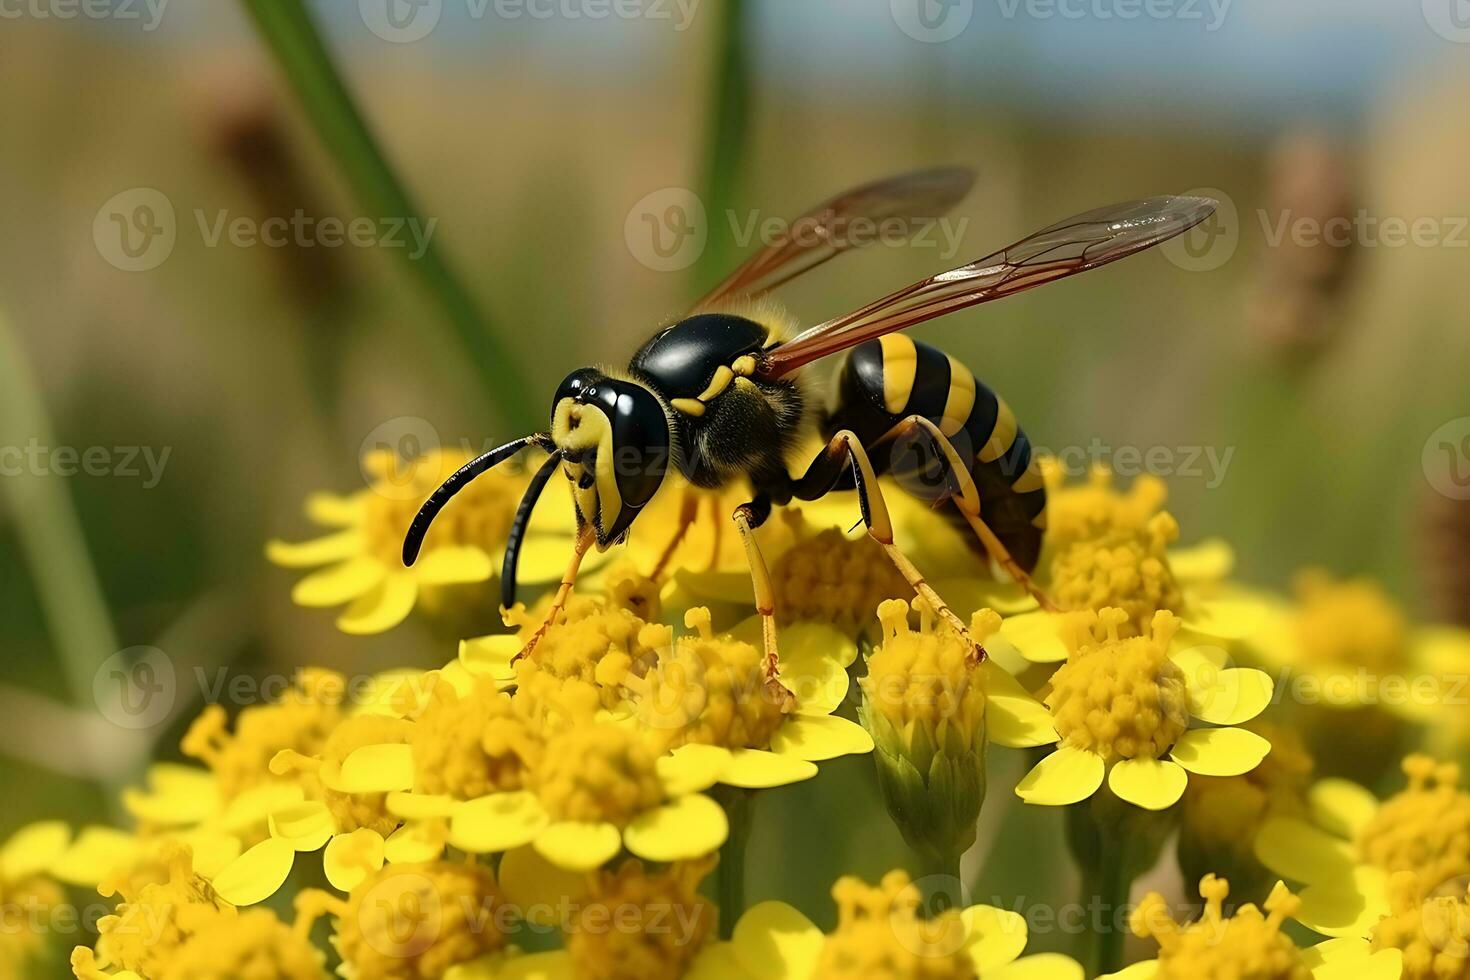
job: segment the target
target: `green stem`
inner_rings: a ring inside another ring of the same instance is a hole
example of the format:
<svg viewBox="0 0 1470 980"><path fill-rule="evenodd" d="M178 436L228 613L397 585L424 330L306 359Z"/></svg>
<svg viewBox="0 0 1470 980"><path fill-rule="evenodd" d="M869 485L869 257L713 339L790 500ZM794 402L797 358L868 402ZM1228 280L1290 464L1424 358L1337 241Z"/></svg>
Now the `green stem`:
<svg viewBox="0 0 1470 980"><path fill-rule="evenodd" d="M422 215L378 145L340 75L312 19L300 0L242 0L301 102L305 112L358 198L359 206L372 217L409 219ZM430 236L417 260L400 248L409 269L436 302L452 334L480 376L498 409L517 427L533 426L538 399L532 400L526 382L480 308Z"/></svg>
<svg viewBox="0 0 1470 980"><path fill-rule="evenodd" d="M1092 976L1114 973L1122 968L1126 935L1124 925L1119 921L1118 912L1129 902L1132 880L1126 869L1126 860L1123 847L1107 847L1102 851L1100 867L1095 879L1096 890L1088 889L1093 893L1084 896L1085 901L1097 900L1104 914L1096 929Z"/></svg>
<svg viewBox="0 0 1470 980"><path fill-rule="evenodd" d="M745 909L745 883L746 849L750 832L754 795L751 791L721 786L715 791L716 797L725 810L729 824L729 834L720 851L717 900L721 938L730 939L736 923Z"/></svg>
<svg viewBox="0 0 1470 980"><path fill-rule="evenodd" d="M915 849L914 854L922 892L923 908L928 915L933 916L948 910L963 907L962 883L960 873L960 855L942 856Z"/></svg>
<svg viewBox="0 0 1470 980"><path fill-rule="evenodd" d="M720 9L720 19L716 29L713 83L709 97L701 178L702 197L710 227L706 248L694 268L697 289L702 292L727 273L732 262L733 243L723 231L729 226L723 219L726 210L733 207L739 190L750 115L750 74L746 31L745 0L725 0Z"/></svg>

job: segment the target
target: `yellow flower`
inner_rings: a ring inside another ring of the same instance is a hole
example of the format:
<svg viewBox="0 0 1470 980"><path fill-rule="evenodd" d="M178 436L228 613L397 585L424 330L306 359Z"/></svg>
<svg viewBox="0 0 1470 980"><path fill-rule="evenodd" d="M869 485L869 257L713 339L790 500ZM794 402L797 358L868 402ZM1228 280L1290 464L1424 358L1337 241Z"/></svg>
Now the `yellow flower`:
<svg viewBox="0 0 1470 980"><path fill-rule="evenodd" d="M1224 901L1229 893L1229 882L1208 874L1198 887L1206 905L1202 919L1181 926L1172 919L1166 901L1157 893L1149 893L1134 911L1129 923L1135 935L1154 938L1160 946L1159 959L1138 963L1109 977L1113 980L1332 980L1398 980L1402 961L1397 951L1373 951L1366 940L1359 938L1334 940L1301 950L1280 928L1294 912L1301 901L1279 881L1265 902L1265 914L1253 904L1242 904L1231 917L1224 916Z"/></svg>
<svg viewBox="0 0 1470 980"><path fill-rule="evenodd" d="M56 869L71 841L71 831L63 822L48 821L29 824L11 836L0 849L0 909L9 910L13 916L0 933L0 977L29 977L32 962L42 950L43 934L17 924L24 922L27 911L33 908L48 912L63 901L64 895L56 883Z"/></svg>
<svg viewBox="0 0 1470 980"><path fill-rule="evenodd" d="M327 980L324 953L312 946L305 930L288 926L269 910L251 909L237 916L217 918L197 931L174 952L156 976L158 980Z"/></svg>
<svg viewBox="0 0 1470 980"><path fill-rule="evenodd" d="M1271 678L1258 670L1226 667L1208 648L1168 652L1180 621L1164 609L1153 615L1151 634L1128 638L1121 635L1129 614L1107 607L1097 614L1075 613L1065 625L1068 660L1054 675L1047 703L1060 747L1040 762L1016 787L1016 793L1030 804L1067 805L1091 797L1105 779L1116 796L1145 809L1160 810L1177 803L1186 788L1189 772L1209 776L1239 775L1256 767L1271 749L1269 741L1236 726L1258 715L1271 700ZM1190 717L1221 727L1189 730Z"/></svg>
<svg viewBox="0 0 1470 980"><path fill-rule="evenodd" d="M339 628L351 634L376 634L398 626L419 603L432 603L448 587L488 583L498 574L511 522L526 482L525 474L507 467L493 469L470 484L447 505L429 531L418 563L408 568L401 561L403 541L411 521L428 495L470 458L467 453L439 449L404 463L391 452L371 454L363 466L373 476L369 487L345 498L320 493L307 500L308 515L335 530L327 536L297 544L272 539L265 549L270 562L289 568L320 568L299 581L291 593L294 602L307 607L348 606L336 621ZM527 583L555 582L566 564L571 501L557 498L558 491L548 488L546 506L538 508L537 532L528 535L520 559L520 580Z"/></svg>
<svg viewBox="0 0 1470 980"><path fill-rule="evenodd" d="M1427 756L1413 755L1402 762L1409 786L1381 802L1363 787L1342 779L1324 779L1309 790L1310 819L1286 817L1267 820L1256 837L1255 851L1262 863L1287 879L1304 882L1302 907L1294 916L1312 929L1329 936L1362 936L1389 911L1388 878L1396 872L1413 872L1426 894L1461 875L1470 875L1470 794L1459 787L1459 766L1437 763Z"/></svg>
<svg viewBox="0 0 1470 980"><path fill-rule="evenodd" d="M1458 879L1449 885L1455 890L1426 896L1416 875L1410 872L1399 872L1390 881L1391 913L1372 928L1371 941L1373 949L1402 951L1405 980L1467 980L1470 976L1470 899L1464 879Z"/></svg>

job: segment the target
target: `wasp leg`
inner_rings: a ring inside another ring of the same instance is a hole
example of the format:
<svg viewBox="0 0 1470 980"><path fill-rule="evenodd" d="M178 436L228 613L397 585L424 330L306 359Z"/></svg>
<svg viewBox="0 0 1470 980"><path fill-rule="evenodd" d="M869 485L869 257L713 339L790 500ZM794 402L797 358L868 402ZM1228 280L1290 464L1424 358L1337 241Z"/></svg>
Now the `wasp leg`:
<svg viewBox="0 0 1470 980"><path fill-rule="evenodd" d="M846 468L851 467L863 519L869 535L880 545L889 559L919 595L962 636L971 642L974 660L985 658L984 648L972 640L965 625L927 582L917 568L895 545L891 521L877 477L867 453L857 435L848 429L836 433L800 478L793 482L792 493L799 500L815 500L826 494L838 481Z"/></svg>
<svg viewBox="0 0 1470 980"><path fill-rule="evenodd" d="M998 537L982 518L982 498L968 468L952 443L932 421L922 416L915 415L902 420L875 445L879 445L921 429L927 434L935 446L945 457L950 473L957 486L957 492L950 498L980 540L990 557L994 560L1046 610L1056 612L1058 608L1047 595L1018 564Z"/></svg>
<svg viewBox="0 0 1470 980"><path fill-rule="evenodd" d="M548 611L541 624L512 661L532 657L535 647L554 623L570 598L582 561L595 542L595 534L591 525L583 525L579 531L572 556Z"/></svg>
<svg viewBox="0 0 1470 980"><path fill-rule="evenodd" d="M753 500L736 508L732 518L744 546L751 576L756 608L761 618L763 647L766 679L768 684L776 681L779 668L776 625L774 616L775 593L769 570L754 533L770 516L772 505L769 495L760 494Z"/></svg>
<svg viewBox="0 0 1470 980"><path fill-rule="evenodd" d="M697 518L701 496L694 490L686 488L682 492L680 508L676 530L672 538L661 554L655 565L648 578L656 580L660 577Z"/></svg>

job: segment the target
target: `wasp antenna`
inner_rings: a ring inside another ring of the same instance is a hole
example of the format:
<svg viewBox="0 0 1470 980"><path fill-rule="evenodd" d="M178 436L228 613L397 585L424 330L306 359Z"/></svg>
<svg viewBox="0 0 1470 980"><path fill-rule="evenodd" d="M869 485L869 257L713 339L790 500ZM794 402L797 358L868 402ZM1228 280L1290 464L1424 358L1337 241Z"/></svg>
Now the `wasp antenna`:
<svg viewBox="0 0 1470 980"><path fill-rule="evenodd" d="M561 460L562 454L560 450L555 450L532 477L519 504L511 526L505 550L501 576L502 605L508 609L514 604L516 596L518 559L532 512L545 486Z"/></svg>
<svg viewBox="0 0 1470 980"><path fill-rule="evenodd" d="M477 477L513 456L531 444L544 445L550 441L548 436L538 433L511 442L490 451L470 461L445 480L428 498L413 519L404 540L402 558L405 566L412 566L416 561L424 539L435 517L456 494Z"/></svg>

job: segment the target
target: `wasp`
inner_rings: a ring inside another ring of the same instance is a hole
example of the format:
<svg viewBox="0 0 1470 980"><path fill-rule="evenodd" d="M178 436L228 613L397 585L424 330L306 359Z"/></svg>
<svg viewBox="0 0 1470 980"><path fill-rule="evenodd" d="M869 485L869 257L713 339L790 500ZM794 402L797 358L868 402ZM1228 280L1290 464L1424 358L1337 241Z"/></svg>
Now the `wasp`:
<svg viewBox="0 0 1470 980"><path fill-rule="evenodd" d="M955 358L898 332L925 321L1108 264L1183 233L1211 216L1217 203L1200 197L1160 196L1097 209L1050 225L993 254L912 284L805 330L769 295L773 289L862 243L840 231L867 222L935 220L968 193L975 178L966 168L937 168L891 177L847 191L807 212L747 260L683 316L659 328L621 371L586 366L570 373L552 396L550 427L482 454L449 477L425 502L406 534L402 560L413 565L431 522L451 498L477 476L533 446L549 454L530 479L511 528L501 577L504 606L515 602L517 557L536 500L558 469L570 483L578 528L569 564L544 623L522 651L529 654L569 597L584 555L620 543L672 471L695 489L747 485L750 497L729 516L744 545L761 622L767 677L774 680L778 669L774 588L754 534L777 506L819 498L835 489L855 489L865 529L914 589L964 637L965 627L896 544L879 477L893 475L905 490L926 494L972 532L977 545L1015 580L1046 601L1028 577L1038 561L1046 525L1046 491L1029 441L1007 403ZM836 354L844 355L825 399L806 367ZM697 513L696 489L685 499L668 557ZM798 458L813 432L823 446L813 458ZM917 464L894 448L904 443L924 449Z"/></svg>

